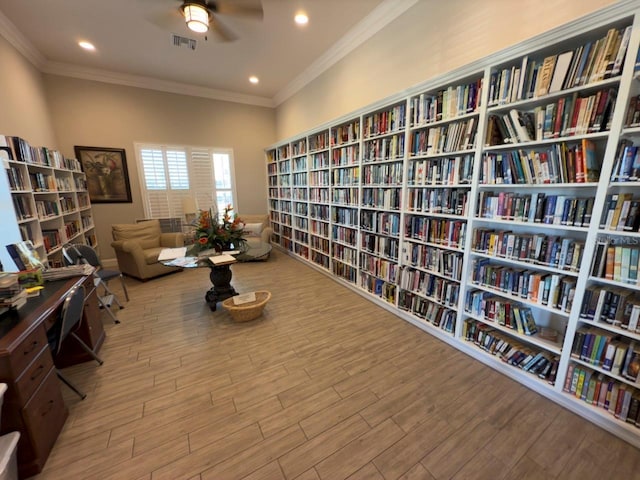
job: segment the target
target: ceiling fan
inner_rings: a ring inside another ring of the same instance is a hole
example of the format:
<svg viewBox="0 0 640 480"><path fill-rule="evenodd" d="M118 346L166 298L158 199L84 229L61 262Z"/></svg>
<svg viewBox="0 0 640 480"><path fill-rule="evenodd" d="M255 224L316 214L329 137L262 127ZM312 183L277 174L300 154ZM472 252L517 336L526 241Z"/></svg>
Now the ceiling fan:
<svg viewBox="0 0 640 480"><path fill-rule="evenodd" d="M263 9L261 4L261 0L171 0L175 3L176 1L180 2L180 6L171 13L171 17L181 17L191 31L203 34L207 34L210 30L216 34L221 41L234 41L237 37L224 24L221 16L230 15L247 17L259 19L263 19Z"/></svg>

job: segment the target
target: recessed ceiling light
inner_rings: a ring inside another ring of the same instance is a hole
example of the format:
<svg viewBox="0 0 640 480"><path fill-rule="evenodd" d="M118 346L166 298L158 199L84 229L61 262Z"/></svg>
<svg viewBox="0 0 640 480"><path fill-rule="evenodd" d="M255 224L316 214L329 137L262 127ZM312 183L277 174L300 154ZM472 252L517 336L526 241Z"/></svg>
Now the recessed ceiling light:
<svg viewBox="0 0 640 480"><path fill-rule="evenodd" d="M295 22L299 25L305 25L308 23L309 19L307 15L303 12L300 12L296 14L294 18Z"/></svg>
<svg viewBox="0 0 640 480"><path fill-rule="evenodd" d="M81 41L77 44L82 48L89 51L95 51L95 46L89 42L85 41Z"/></svg>
<svg viewBox="0 0 640 480"><path fill-rule="evenodd" d="M259 78L256 76L251 76L250 78L249 76L249 81L253 84L258 84L259 82Z"/></svg>

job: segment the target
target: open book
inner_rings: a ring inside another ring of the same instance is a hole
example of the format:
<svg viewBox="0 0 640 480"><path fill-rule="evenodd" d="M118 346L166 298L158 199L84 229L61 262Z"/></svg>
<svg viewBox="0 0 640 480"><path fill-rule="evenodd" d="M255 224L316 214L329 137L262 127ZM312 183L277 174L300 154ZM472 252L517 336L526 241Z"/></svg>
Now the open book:
<svg viewBox="0 0 640 480"><path fill-rule="evenodd" d="M178 247L176 248L166 248L162 249L158 257L158 261L168 260L172 260L178 258L184 257L186 253L187 247Z"/></svg>

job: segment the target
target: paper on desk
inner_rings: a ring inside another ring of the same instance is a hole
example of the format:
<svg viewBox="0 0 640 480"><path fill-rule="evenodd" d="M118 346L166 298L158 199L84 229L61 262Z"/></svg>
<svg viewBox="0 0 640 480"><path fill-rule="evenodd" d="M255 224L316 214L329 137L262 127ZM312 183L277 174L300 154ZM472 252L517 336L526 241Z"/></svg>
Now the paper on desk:
<svg viewBox="0 0 640 480"><path fill-rule="evenodd" d="M159 261L176 259L177 258L184 257L186 253L187 247L178 247L176 248L164 248L160 253L158 257Z"/></svg>

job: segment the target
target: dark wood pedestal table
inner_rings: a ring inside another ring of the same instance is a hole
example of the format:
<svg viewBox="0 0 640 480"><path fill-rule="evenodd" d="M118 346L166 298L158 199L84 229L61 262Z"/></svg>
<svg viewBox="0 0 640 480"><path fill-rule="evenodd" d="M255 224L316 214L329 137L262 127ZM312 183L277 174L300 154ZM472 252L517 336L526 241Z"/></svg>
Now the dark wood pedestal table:
<svg viewBox="0 0 640 480"><path fill-rule="evenodd" d="M232 273L230 265L236 262L236 260L231 261L218 265L214 264L210 259L205 260L209 262L210 274L210 278L212 286L207 292L204 299L212 311L216 311L217 303L225 300L238 294L232 285L231 285Z"/></svg>
<svg viewBox="0 0 640 480"><path fill-rule="evenodd" d="M212 311L216 311L218 303L238 294L231 284L232 274L230 266L237 261L232 255L225 255L230 258L223 263L216 264L210 259L221 255L214 250L210 250L194 252L193 247L187 247L187 256L176 258L171 260L161 261L164 265L186 268L201 268L206 267L210 269L210 279L212 286L205 294L205 301Z"/></svg>

